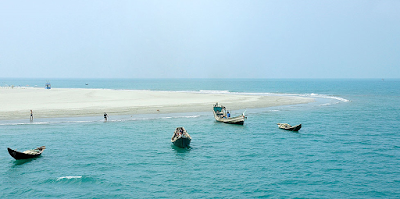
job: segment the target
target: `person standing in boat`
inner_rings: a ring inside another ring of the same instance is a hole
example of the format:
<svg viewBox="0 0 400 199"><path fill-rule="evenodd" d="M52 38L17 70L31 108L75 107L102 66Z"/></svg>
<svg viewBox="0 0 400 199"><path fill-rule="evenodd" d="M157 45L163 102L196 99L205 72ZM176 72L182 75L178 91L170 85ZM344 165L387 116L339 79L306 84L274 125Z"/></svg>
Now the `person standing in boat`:
<svg viewBox="0 0 400 199"><path fill-rule="evenodd" d="M227 115L228 119L230 116L230 112L228 110Z"/></svg>
<svg viewBox="0 0 400 199"><path fill-rule="evenodd" d="M104 113L104 120L107 121L108 117L107 113L105 111Z"/></svg>

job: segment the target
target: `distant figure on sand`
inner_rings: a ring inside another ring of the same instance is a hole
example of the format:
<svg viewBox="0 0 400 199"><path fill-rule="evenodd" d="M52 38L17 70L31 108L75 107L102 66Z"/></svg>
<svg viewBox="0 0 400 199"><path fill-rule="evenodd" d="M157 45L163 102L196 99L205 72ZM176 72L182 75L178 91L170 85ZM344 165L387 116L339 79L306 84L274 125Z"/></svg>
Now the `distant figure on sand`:
<svg viewBox="0 0 400 199"><path fill-rule="evenodd" d="M30 120L33 121L33 112L34 111L30 110Z"/></svg>
<svg viewBox="0 0 400 199"><path fill-rule="evenodd" d="M107 113L104 113L104 118L106 122L108 117Z"/></svg>

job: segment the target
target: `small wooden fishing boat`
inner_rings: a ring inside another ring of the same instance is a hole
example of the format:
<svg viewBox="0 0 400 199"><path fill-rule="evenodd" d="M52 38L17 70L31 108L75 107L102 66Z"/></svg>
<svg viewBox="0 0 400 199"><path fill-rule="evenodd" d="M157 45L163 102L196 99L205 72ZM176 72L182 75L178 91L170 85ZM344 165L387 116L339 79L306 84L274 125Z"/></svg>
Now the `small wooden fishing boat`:
<svg viewBox="0 0 400 199"><path fill-rule="evenodd" d="M277 123L278 127L285 130L294 131L298 131L300 130L302 125L301 124L294 126L292 126L286 123Z"/></svg>
<svg viewBox="0 0 400 199"><path fill-rule="evenodd" d="M40 156L45 148L47 147L43 146L42 146L35 149L28 150L23 152L21 152L8 148L8 151L11 156L17 160L21 159L25 159L34 158Z"/></svg>
<svg viewBox="0 0 400 199"><path fill-rule="evenodd" d="M191 141L191 137L183 127L177 127L171 139L171 142L176 146L181 148L185 148L189 147Z"/></svg>
<svg viewBox="0 0 400 199"><path fill-rule="evenodd" d="M223 106L216 103L213 108L214 117L218 122L222 122L232 124L236 124L243 125L246 118L244 112L242 115L234 117L230 117L230 112L225 109L227 108Z"/></svg>

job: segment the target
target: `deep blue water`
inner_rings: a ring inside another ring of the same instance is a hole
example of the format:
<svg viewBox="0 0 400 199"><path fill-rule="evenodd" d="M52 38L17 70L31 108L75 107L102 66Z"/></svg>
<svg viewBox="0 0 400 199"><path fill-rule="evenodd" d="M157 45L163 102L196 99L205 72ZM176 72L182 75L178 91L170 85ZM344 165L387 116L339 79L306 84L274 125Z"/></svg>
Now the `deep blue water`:
<svg viewBox="0 0 400 199"><path fill-rule="evenodd" d="M107 79L50 79L52 86L62 88L95 88L214 92L232 92L265 95L296 95L313 97L317 101L309 104L245 110L248 118L243 126L223 124L215 122L211 112L172 114L121 116L110 116L110 121L104 123L101 118L65 118L36 120L32 124L25 120L11 121L0 121L0 158L0 198L44 198L48 197L77 198L224 198L253 198L262 197L285 198L399 198L400 191L400 79L333 79L327 80L313 79ZM41 157L28 161L17 161L9 156L6 147L24 150L43 145L47 147ZM179 149L171 146L170 139L177 126L184 126L192 137L191 149ZM43 87L47 80L39 79L0 79L0 86L34 86ZM302 123L303 127L298 134L277 129L277 122ZM232 110L239 114L244 110Z"/></svg>

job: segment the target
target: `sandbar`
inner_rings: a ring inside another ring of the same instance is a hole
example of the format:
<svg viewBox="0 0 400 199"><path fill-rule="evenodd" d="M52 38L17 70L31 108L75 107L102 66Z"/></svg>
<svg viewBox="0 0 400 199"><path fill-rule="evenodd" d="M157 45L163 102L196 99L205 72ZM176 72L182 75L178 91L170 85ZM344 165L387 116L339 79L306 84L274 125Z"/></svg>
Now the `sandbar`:
<svg viewBox="0 0 400 199"><path fill-rule="evenodd" d="M205 112L212 111L213 106L217 101L232 110L259 108L287 105L302 104L313 102L313 98L294 96L270 96L222 93L208 93L161 91L137 90L129 90L70 88L55 88L49 89L30 87L0 87L0 120L25 119L29 119L30 114L30 110L33 110L34 118L50 118L69 117L92 116L102 116L106 111L109 116L114 115L128 115L139 114L168 113Z"/></svg>

